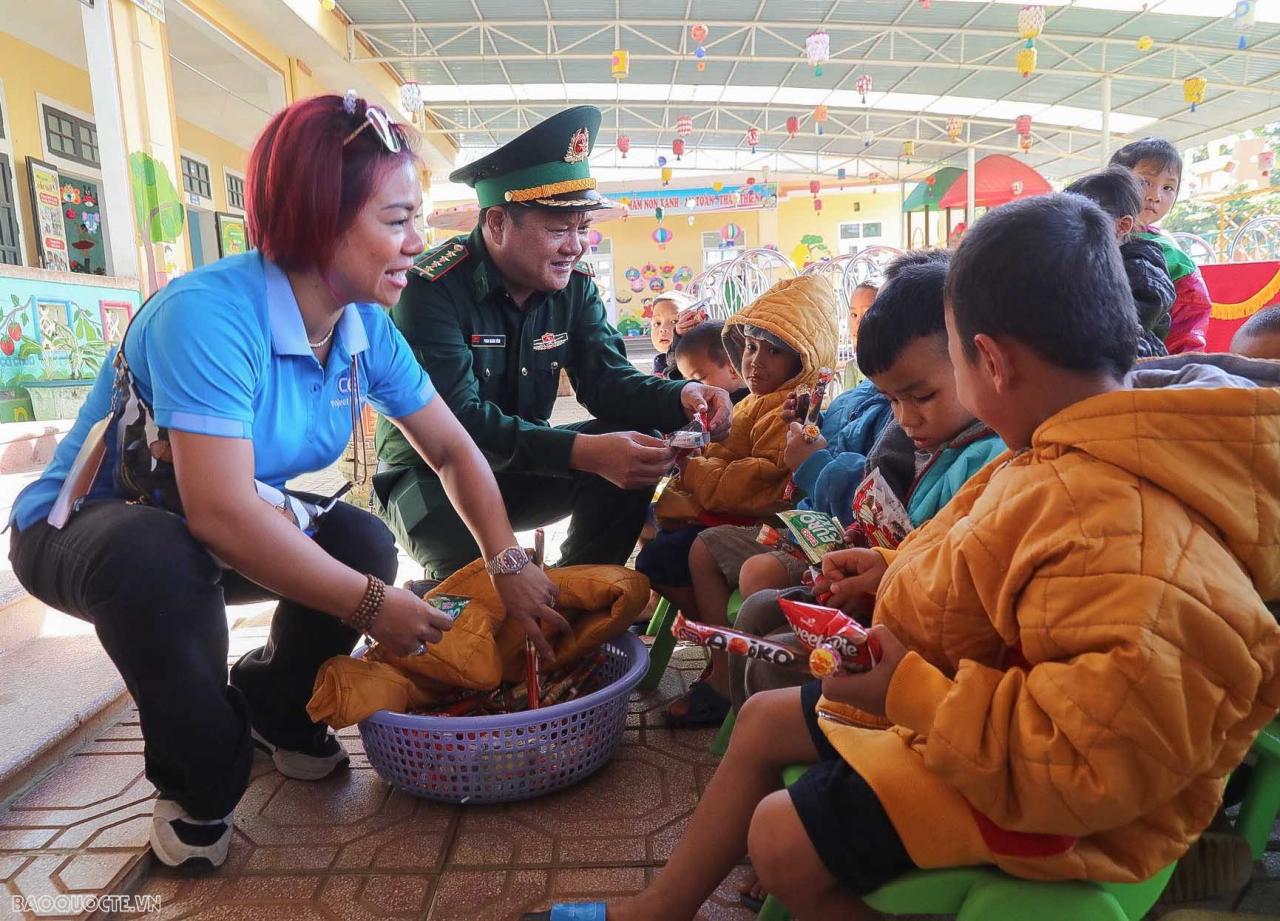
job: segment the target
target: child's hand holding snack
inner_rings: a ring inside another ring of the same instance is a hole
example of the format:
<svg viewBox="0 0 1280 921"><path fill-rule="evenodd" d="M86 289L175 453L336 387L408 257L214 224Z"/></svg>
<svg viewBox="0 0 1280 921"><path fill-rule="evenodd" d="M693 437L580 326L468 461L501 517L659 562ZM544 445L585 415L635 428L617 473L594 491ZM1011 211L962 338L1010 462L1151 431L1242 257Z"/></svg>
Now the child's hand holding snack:
<svg viewBox="0 0 1280 921"><path fill-rule="evenodd" d="M880 661L868 671L850 675L839 675L821 680L823 695L831 700L849 704L874 715L883 716L888 689L897 666L908 651L899 639L883 623L871 627L867 635L879 643Z"/></svg>
<svg viewBox="0 0 1280 921"><path fill-rule="evenodd" d="M788 426L786 445L783 456L783 461L790 470L794 472L817 451L827 446L828 442L820 433L812 441L805 437L804 428L800 422L792 421Z"/></svg>
<svg viewBox="0 0 1280 921"><path fill-rule="evenodd" d="M695 305L680 311L677 316L675 323L675 334L684 335L697 326L708 319L708 315L704 307Z"/></svg>
<svg viewBox="0 0 1280 921"><path fill-rule="evenodd" d="M877 552L860 547L828 552L822 560L822 575L823 587L831 593L828 604L843 609L862 606L868 596L874 597L887 567L883 557Z"/></svg>

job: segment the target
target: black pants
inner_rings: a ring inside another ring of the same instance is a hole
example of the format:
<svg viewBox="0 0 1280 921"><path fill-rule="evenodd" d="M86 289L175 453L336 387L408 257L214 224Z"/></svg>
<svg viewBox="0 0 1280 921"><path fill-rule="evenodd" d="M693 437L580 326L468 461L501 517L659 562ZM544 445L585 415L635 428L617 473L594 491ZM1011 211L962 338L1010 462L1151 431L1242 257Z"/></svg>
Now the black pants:
<svg viewBox="0 0 1280 921"><path fill-rule="evenodd" d="M494 472L512 527L518 531L547 525L569 515L570 525L558 565L587 564L625 564L634 548L654 493L652 487L627 491L594 474L575 472L562 476L500 471ZM479 548L433 472L424 466L393 468L374 477L378 509L409 554L424 567L429 578L443 579L480 556ZM588 435L628 430L598 419L560 427Z"/></svg>
<svg viewBox="0 0 1280 921"><path fill-rule="evenodd" d="M220 568L178 516L153 508L105 499L87 504L61 532L41 521L12 536L10 555L16 577L31 594L50 606L92 623L139 709L145 746L146 775L163 797L175 799L196 819L219 819L231 812L247 787L252 757L250 722L270 742L293 750L324 735L325 725L312 722L305 711L320 664L333 655L349 653L359 635L334 617L282 599L275 610L268 643L239 660L228 683L228 632L225 604L267 600L273 595L239 575ZM391 534L375 516L339 502L324 520L314 540L333 557L359 571L390 581L396 576L397 554Z"/></svg>

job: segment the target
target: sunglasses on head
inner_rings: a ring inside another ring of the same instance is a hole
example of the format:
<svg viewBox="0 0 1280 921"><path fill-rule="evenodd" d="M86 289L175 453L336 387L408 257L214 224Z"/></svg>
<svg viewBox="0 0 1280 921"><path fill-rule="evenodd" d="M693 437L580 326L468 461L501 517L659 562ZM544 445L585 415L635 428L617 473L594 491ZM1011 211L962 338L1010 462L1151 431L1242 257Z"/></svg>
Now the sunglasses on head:
<svg viewBox="0 0 1280 921"><path fill-rule="evenodd" d="M400 133L396 126L389 118L384 110L376 106L367 106L365 110L365 120L354 130L343 139L343 147L355 139L364 130L371 127L388 151L392 153L400 152L402 145Z"/></svg>

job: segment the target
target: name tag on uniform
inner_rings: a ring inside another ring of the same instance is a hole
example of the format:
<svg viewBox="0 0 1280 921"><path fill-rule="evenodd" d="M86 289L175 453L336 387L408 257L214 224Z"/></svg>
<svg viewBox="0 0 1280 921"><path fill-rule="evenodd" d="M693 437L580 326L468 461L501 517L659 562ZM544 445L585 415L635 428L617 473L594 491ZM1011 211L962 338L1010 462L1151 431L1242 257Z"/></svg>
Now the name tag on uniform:
<svg viewBox="0 0 1280 921"><path fill-rule="evenodd" d="M472 334L470 338L471 347L476 348L505 348L506 342L506 334Z"/></svg>

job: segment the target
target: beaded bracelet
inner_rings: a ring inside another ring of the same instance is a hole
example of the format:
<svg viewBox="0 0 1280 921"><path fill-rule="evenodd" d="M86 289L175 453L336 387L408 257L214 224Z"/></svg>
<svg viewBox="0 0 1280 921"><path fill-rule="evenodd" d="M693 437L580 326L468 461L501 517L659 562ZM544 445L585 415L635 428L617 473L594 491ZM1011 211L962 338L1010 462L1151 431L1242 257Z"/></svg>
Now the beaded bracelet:
<svg viewBox="0 0 1280 921"><path fill-rule="evenodd" d="M367 634L371 629L376 619L380 613L385 596L386 586L382 580L371 574L366 575L368 582L366 590L359 604L347 621L349 625L362 633Z"/></svg>

